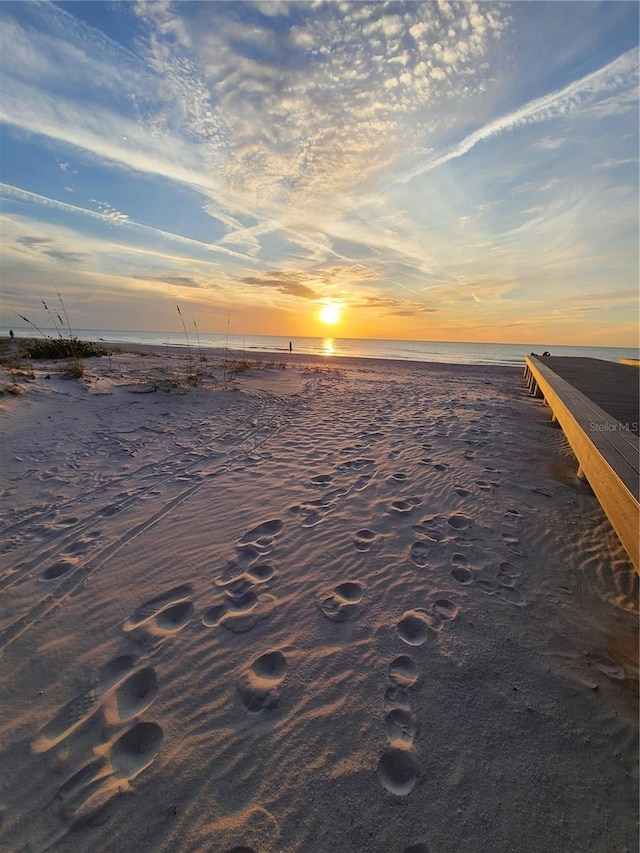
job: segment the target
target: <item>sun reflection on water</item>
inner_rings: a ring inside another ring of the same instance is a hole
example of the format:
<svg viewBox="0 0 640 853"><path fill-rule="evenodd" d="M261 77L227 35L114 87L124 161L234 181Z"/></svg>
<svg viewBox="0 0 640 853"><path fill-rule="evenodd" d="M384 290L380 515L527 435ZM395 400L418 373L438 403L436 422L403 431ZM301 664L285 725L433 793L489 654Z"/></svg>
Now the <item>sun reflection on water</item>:
<svg viewBox="0 0 640 853"><path fill-rule="evenodd" d="M331 338L324 338L322 346L322 354L325 356L331 356L335 355L335 351L334 340Z"/></svg>

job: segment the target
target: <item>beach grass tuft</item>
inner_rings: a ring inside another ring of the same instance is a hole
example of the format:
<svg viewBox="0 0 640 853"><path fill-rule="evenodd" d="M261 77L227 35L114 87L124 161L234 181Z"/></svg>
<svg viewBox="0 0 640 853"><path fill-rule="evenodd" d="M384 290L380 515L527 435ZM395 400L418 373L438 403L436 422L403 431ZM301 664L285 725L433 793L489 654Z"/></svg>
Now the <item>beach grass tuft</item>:
<svg viewBox="0 0 640 853"><path fill-rule="evenodd" d="M54 331L53 335L49 334L27 317L21 314L17 315L42 336L38 339L29 339L23 346L24 356L34 360L64 360L65 364L60 372L65 378L81 378L84 374L83 358L104 356L108 354L106 350L92 342L80 341L72 331L67 311L61 295L57 292L64 321L58 311L54 312L43 299L42 304L46 311Z"/></svg>

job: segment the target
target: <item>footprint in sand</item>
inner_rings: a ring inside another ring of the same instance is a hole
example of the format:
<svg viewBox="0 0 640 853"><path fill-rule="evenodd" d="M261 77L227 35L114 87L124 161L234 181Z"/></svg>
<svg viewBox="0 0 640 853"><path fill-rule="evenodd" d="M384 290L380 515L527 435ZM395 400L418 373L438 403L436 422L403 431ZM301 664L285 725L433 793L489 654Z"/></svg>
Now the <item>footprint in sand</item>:
<svg viewBox="0 0 640 853"><path fill-rule="evenodd" d="M475 481L475 482L479 489L483 491L488 492L500 487L499 483L491 481L487 481L479 479Z"/></svg>
<svg viewBox="0 0 640 853"><path fill-rule="evenodd" d="M418 681L418 673L417 668L412 658L407 655L400 655L390 664L388 673L390 681L394 684L403 686L409 688L415 686Z"/></svg>
<svg viewBox="0 0 640 853"><path fill-rule="evenodd" d="M83 767L64 782L58 789L52 803L52 810L57 817L65 822L72 822L77 813L90 796L91 792L108 773L108 766L105 758L99 758Z"/></svg>
<svg viewBox="0 0 640 853"><path fill-rule="evenodd" d="M385 729L387 737L392 746L400 746L411 745L414 740L416 732L416 722L414 717L407 709L401 708L393 708L387 715L385 719Z"/></svg>
<svg viewBox="0 0 640 853"><path fill-rule="evenodd" d="M245 611L253 609L257 603L258 597L254 588L254 584L246 574L220 585L225 587L224 597L230 606L239 611Z"/></svg>
<svg viewBox="0 0 640 853"><path fill-rule="evenodd" d="M422 535L434 542L440 542L448 538L449 532L446 528L448 519L444 516L434 516L423 519L420 523L413 525L413 531Z"/></svg>
<svg viewBox="0 0 640 853"><path fill-rule="evenodd" d="M507 562L501 562L497 574L496 579L501 586L509 588L513 588L516 586L517 580L522 573L509 563Z"/></svg>
<svg viewBox="0 0 640 853"><path fill-rule="evenodd" d="M521 607L526 604L517 588L521 572L504 560L500 563L494 579L482 577L477 581L477 586L480 591L485 594L496 598L500 601Z"/></svg>
<svg viewBox="0 0 640 853"><path fill-rule="evenodd" d="M163 739L163 730L158 724L150 722L139 722L118 738L111 748L110 759L113 775L117 779L125 779L129 782L138 775L151 764L159 752Z"/></svg>
<svg viewBox="0 0 640 853"><path fill-rule="evenodd" d="M194 607L191 601L183 601L175 604L159 612L153 621L152 630L155 633L173 633L179 631L187 625L192 619L194 612Z"/></svg>
<svg viewBox="0 0 640 853"><path fill-rule="evenodd" d="M207 627L215 627L219 625L235 633L245 633L256 624L271 615L276 598L263 592L262 587L267 588L267 583L274 577L274 568L269 564L261 563L252 567L247 571L228 580L217 579L216 585L225 591L216 603L205 611L201 622Z"/></svg>
<svg viewBox="0 0 640 853"><path fill-rule="evenodd" d="M356 617L361 612L360 602L363 597L363 588L360 583L353 581L346 581L339 584L330 592L321 594L318 600L318 605L328 619L335 622L343 622Z"/></svg>
<svg viewBox="0 0 640 853"><path fill-rule="evenodd" d="M375 459L365 458L355 458L357 459L350 460L340 464L336 470L341 473L348 471L360 471L368 467L376 465Z"/></svg>
<svg viewBox="0 0 640 853"><path fill-rule="evenodd" d="M397 632L401 640L410 646L419 646L424 644L433 631L439 631L445 623L456 618L459 610L455 603L446 598L436 598L429 609L418 608L405 612L397 626Z"/></svg>
<svg viewBox="0 0 640 853"><path fill-rule="evenodd" d="M500 533L500 539L511 552L520 556L525 556L525 552L521 545L519 538L509 533Z"/></svg>
<svg viewBox="0 0 640 853"><path fill-rule="evenodd" d="M412 750L416 732L416 721L409 709L409 693L418 681L418 673L414 661L407 655L400 655L391 662L388 673L391 684L386 691L384 699L393 706L385 718L385 732L390 745L383 753L380 759L377 770L382 786L390 793L396 796L405 796L410 793L418 777L418 765ZM404 615L405 630L412 632L407 626L406 619L417 610Z"/></svg>
<svg viewBox="0 0 640 853"><path fill-rule="evenodd" d="M454 488L454 492L460 497L466 497L470 494L470 490L462 486L455 486Z"/></svg>
<svg viewBox="0 0 640 853"><path fill-rule="evenodd" d="M459 610L458 606L453 602L446 598L437 598L432 605L432 629L439 630L444 623L457 617Z"/></svg>
<svg viewBox="0 0 640 853"><path fill-rule="evenodd" d="M468 528L473 524L470 518L463 514L454 514L447 519L448 525L456 530L464 530Z"/></svg>
<svg viewBox="0 0 640 853"><path fill-rule="evenodd" d="M274 596L263 592L274 575L274 569L270 564L259 561L273 550L273 541L281 532L284 525L280 519L273 519L262 523L251 529L239 538L235 547L236 559L228 562L220 578L216 580L216 585L224 590L223 595L205 611L201 623L207 627L222 627L236 634L249 632L255 625L271 616L277 602Z"/></svg>
<svg viewBox="0 0 640 853"><path fill-rule="evenodd" d="M271 540L281 532L283 528L283 522L279 519L275 519L261 523L246 533L237 541L240 546L264 542L266 544L266 540Z"/></svg>
<svg viewBox="0 0 640 853"><path fill-rule="evenodd" d="M473 572L464 566L456 565L451 569L451 575L460 585L468 585L473 583Z"/></svg>
<svg viewBox="0 0 640 853"><path fill-rule="evenodd" d="M40 573L39 578L40 581L50 581L58 579L69 572L74 567L75 563L74 561L67 559L63 559L57 561Z"/></svg>
<svg viewBox="0 0 640 853"><path fill-rule="evenodd" d="M426 641L429 635L431 627L431 620L427 611L420 609L414 609L404 613L397 626L397 632L401 640L407 644L413 646L420 646Z"/></svg>
<svg viewBox="0 0 640 853"><path fill-rule="evenodd" d="M280 650L274 650L266 653L257 658L245 673L237 689L245 709L251 713L257 713L274 708L280 699L279 687L284 680L287 668L287 661L285 656Z"/></svg>
<svg viewBox="0 0 640 853"><path fill-rule="evenodd" d="M208 608L203 615L202 622L206 627L215 627L219 624L227 609L224 603L219 603Z"/></svg>
<svg viewBox="0 0 640 853"><path fill-rule="evenodd" d="M85 555L89 552L90 548L93 543L91 538L87 537L84 537L71 544L65 548L63 554L72 556L72 557Z"/></svg>
<svg viewBox="0 0 640 853"><path fill-rule="evenodd" d="M151 667L146 667L132 673L111 695L105 705L105 716L108 722L115 724L129 721L138 716L152 704L158 692L158 681L155 669Z"/></svg>
<svg viewBox="0 0 640 853"><path fill-rule="evenodd" d="M158 596L145 602L135 609L133 613L123 624L122 629L128 633L142 626L146 627L152 620L161 621L159 627L164 630L171 630L171 625L175 626L172 630L178 630L190 620L193 610L191 602L192 588L189 584L177 586ZM169 611L168 615L162 616L165 611Z"/></svg>
<svg viewBox="0 0 640 853"><path fill-rule="evenodd" d="M252 585L245 587L243 579L242 585L237 582L233 582L220 601L205 611L201 622L207 627L221 627L233 633L240 634L246 633L254 628L260 622L272 616L277 602L275 596L265 593L256 594Z"/></svg>
<svg viewBox="0 0 640 853"><path fill-rule="evenodd" d="M313 486L317 486L322 487L329 485L334 479L332 475L326 474L321 475L316 475L311 477L310 481Z"/></svg>
<svg viewBox="0 0 640 853"><path fill-rule="evenodd" d="M430 849L427 844L421 842L420 843L412 844L404 849L401 853L430 853Z"/></svg>
<svg viewBox="0 0 640 853"><path fill-rule="evenodd" d="M257 538L251 542L243 542L241 539L235 546L235 557L227 561L227 563L223 571L223 576L227 579L236 575L249 567L257 561L269 555L274 549L274 537L265 535Z"/></svg>
<svg viewBox="0 0 640 853"><path fill-rule="evenodd" d="M385 699L391 706L409 709L409 702L410 692L416 685L418 681L418 675L416 666L412 659L406 655L401 655L394 660L390 665L389 670L389 679L391 683L385 693Z"/></svg>
<svg viewBox="0 0 640 853"><path fill-rule="evenodd" d="M412 791L418 776L418 765L410 746L406 747L393 746L386 749L382 755L377 770L382 785L388 792L397 796L406 796Z"/></svg>
<svg viewBox="0 0 640 853"><path fill-rule="evenodd" d="M300 515L302 518L301 525L304 529L314 527L320 523L324 517L334 511L335 507L331 505L328 501L321 499L320 500L307 502L303 504L291 506L288 511L294 515Z"/></svg>
<svg viewBox="0 0 640 853"><path fill-rule="evenodd" d="M131 655L124 655L114 659L105 666L91 689L75 697L61 708L52 720L40 730L31 747L35 753L41 753L49 750L71 734L83 723L91 717L103 704L110 690L124 680L135 664L136 658Z"/></svg>
<svg viewBox="0 0 640 853"><path fill-rule="evenodd" d="M101 758L91 762L71 777L58 789L52 805L58 818L72 826L94 825L107 819L104 815L105 808L115 796L129 789L131 782L153 762L159 752L163 739L163 730L157 723L139 722L122 734L111 744L107 759Z"/></svg>
<svg viewBox="0 0 640 853"><path fill-rule="evenodd" d="M268 564L261 564L252 567L246 572L246 576L256 583L261 584L265 583L271 579L274 575L274 570L272 566Z"/></svg>
<svg viewBox="0 0 640 853"><path fill-rule="evenodd" d="M387 511L391 513L395 513L401 515L405 515L410 513L423 503L419 497L415 496L414 497L410 497L405 500L399 500L392 502Z"/></svg>
<svg viewBox="0 0 640 853"><path fill-rule="evenodd" d="M368 551L378 535L373 531L367 528L364 528L357 531L354 535L355 545L358 550L363 551Z"/></svg>
<svg viewBox="0 0 640 853"><path fill-rule="evenodd" d="M410 697L409 688L403 685L393 684L386 689L384 698L388 704L394 707L399 707L405 709L409 709L409 703Z"/></svg>
<svg viewBox="0 0 640 853"><path fill-rule="evenodd" d="M418 540L412 544L410 551L410 560L417 566L423 568L427 566L429 561L429 555L434 544L424 540Z"/></svg>

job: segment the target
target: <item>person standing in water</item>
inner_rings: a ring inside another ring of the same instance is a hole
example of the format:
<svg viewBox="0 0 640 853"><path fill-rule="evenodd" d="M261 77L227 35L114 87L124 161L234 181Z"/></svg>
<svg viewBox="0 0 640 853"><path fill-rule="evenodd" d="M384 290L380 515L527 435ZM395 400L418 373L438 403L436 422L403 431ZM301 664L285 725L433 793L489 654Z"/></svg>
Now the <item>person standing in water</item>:
<svg viewBox="0 0 640 853"><path fill-rule="evenodd" d="M292 353L292 343L290 340L289 345L289 352Z"/></svg>

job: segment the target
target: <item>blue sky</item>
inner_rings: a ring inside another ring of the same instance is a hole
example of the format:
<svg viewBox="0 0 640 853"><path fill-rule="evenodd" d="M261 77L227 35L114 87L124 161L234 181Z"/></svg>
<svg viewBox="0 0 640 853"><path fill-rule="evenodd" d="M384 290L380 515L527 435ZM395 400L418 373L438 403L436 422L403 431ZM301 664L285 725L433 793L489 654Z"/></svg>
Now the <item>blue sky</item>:
<svg viewBox="0 0 640 853"><path fill-rule="evenodd" d="M2 158L2 325L18 326L18 313L43 323L41 300L53 300L59 290L75 328L180 330L175 304L205 332L231 331L237 334L322 335L419 339L631 346L638 344L638 6L636 2L400 3L272 2L0 3ZM326 305L336 306L339 321L329 328L318 316Z"/></svg>

